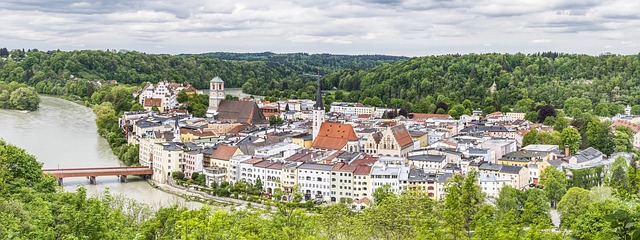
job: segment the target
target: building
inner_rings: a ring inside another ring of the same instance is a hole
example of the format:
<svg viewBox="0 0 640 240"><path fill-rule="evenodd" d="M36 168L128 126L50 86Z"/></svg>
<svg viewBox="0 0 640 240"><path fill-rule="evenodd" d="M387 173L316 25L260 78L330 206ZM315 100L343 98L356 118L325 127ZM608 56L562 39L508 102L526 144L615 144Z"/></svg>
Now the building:
<svg viewBox="0 0 640 240"><path fill-rule="evenodd" d="M500 176L494 173L483 173L478 175L478 179L481 190L485 193L487 197L492 198L498 198L502 187L507 186L512 186L512 179L508 176Z"/></svg>
<svg viewBox="0 0 640 240"><path fill-rule="evenodd" d="M376 189L385 185L389 185L393 193L400 194L406 185L401 183L399 179L408 179L409 168L403 165L390 165L378 162L372 167L370 179L371 179L371 193L375 192Z"/></svg>
<svg viewBox="0 0 640 240"><path fill-rule="evenodd" d="M249 101L245 101L225 100L224 82L220 77L215 77L210 82L209 106L207 112L207 117L212 117L221 122L238 123L252 125L267 125L269 124L262 111L256 104L255 102Z"/></svg>
<svg viewBox="0 0 640 240"><path fill-rule="evenodd" d="M404 125L398 125L391 127L387 127L383 131L372 133L365 144L364 150L366 154L371 154L374 156L382 155L389 156L399 156L406 157L408 153L414 150L414 145L413 140Z"/></svg>
<svg viewBox="0 0 640 240"><path fill-rule="evenodd" d="M331 122L324 122L320 127L318 134L314 139L312 144L312 148L318 149L333 150L341 150L353 152L358 152L360 147L359 146L358 139L352 126L348 124L335 123Z"/></svg>
<svg viewBox="0 0 640 240"><path fill-rule="evenodd" d="M407 158L412 168L420 169L425 172L432 173L439 172L447 165L446 156L442 155L419 154L421 155L416 155L408 156Z"/></svg>
<svg viewBox="0 0 640 240"><path fill-rule="evenodd" d="M315 143L315 141L318 136L322 126L320 126L324 123L325 119L325 113L324 109L325 109L322 99L320 80L318 79L318 83L316 95L316 101L313 107L312 138Z"/></svg>
<svg viewBox="0 0 640 240"><path fill-rule="evenodd" d="M192 151L188 151L183 154L184 158L184 173L186 178L192 178L194 172L195 173L201 173L203 170L203 153L199 150L194 150Z"/></svg>
<svg viewBox="0 0 640 240"><path fill-rule="evenodd" d="M331 192L331 171L334 166L322 164L308 163L302 163L297 169L297 183L300 188L300 190L304 195L304 200L312 200L312 199L324 201L329 202L331 199L330 190Z"/></svg>

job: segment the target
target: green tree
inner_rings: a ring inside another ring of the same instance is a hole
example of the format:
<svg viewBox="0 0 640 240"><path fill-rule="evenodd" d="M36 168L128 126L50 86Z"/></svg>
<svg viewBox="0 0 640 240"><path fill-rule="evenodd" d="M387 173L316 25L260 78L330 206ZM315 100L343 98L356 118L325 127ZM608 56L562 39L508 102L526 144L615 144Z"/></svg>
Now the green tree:
<svg viewBox="0 0 640 240"><path fill-rule="evenodd" d="M570 125L570 121L568 118L564 117L557 117L555 124L552 126L554 126L554 130L561 132Z"/></svg>
<svg viewBox="0 0 640 240"><path fill-rule="evenodd" d="M33 88L21 87L10 93L10 102L12 106L16 109L23 110L28 110L33 111L38 109L40 101L40 99L36 92Z"/></svg>
<svg viewBox="0 0 640 240"><path fill-rule="evenodd" d="M579 148L581 144L582 136L581 138L579 131L574 128L565 128L562 130L561 137L561 141L560 148L564 150L564 146L568 146L569 148L570 154L574 154Z"/></svg>
<svg viewBox="0 0 640 240"><path fill-rule="evenodd" d="M587 190L577 187L571 187L566 193L559 202L557 206L558 213L560 214L561 222L561 227L564 229L571 229L580 215L584 214L587 208L593 197L591 193Z"/></svg>
<svg viewBox="0 0 640 240"><path fill-rule="evenodd" d="M552 207L556 208L555 207L567 190L568 183L567 178L565 174L554 167L551 166L544 168L540 176L540 184L544 186L544 192L550 203Z"/></svg>
<svg viewBox="0 0 640 240"><path fill-rule="evenodd" d="M596 118L594 118L587 124L586 133L586 137L591 146L600 151L606 155L609 155L613 153L615 149L614 135L612 134L610 126L610 122L603 122Z"/></svg>

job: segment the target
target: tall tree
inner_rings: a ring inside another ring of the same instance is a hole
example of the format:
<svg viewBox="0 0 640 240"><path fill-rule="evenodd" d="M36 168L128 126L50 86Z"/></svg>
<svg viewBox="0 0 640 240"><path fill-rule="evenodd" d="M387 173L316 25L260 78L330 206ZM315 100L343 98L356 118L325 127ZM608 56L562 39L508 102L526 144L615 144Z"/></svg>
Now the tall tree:
<svg viewBox="0 0 640 240"><path fill-rule="evenodd" d="M579 132L574 128L567 127L562 130L561 137L561 141L560 148L563 150L566 145L567 147L568 145L570 154L573 154L579 149L581 142L582 139Z"/></svg>
<svg viewBox="0 0 640 240"><path fill-rule="evenodd" d="M544 193L547 197L552 207L556 208L555 207L557 203L562 197L565 193L567 189L568 184L566 175L562 172L552 166L544 168L541 174L540 180L540 184L544 186Z"/></svg>

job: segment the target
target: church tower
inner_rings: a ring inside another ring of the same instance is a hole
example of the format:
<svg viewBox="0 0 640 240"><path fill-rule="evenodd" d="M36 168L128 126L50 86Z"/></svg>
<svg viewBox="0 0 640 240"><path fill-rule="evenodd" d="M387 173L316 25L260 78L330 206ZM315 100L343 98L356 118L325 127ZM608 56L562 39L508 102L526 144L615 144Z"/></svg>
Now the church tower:
<svg viewBox="0 0 640 240"><path fill-rule="evenodd" d="M316 97L316 101L313 107L313 134L312 132L313 141L315 141L316 137L318 134L320 130L320 126L321 126L325 119L325 115L324 106L322 99L321 87L320 83L320 79L318 79L318 83Z"/></svg>
<svg viewBox="0 0 640 240"><path fill-rule="evenodd" d="M207 113L206 112L207 117L212 117L216 115L221 101L225 99L224 86L224 81L220 78L217 76L211 80L210 83L209 104L208 108Z"/></svg>

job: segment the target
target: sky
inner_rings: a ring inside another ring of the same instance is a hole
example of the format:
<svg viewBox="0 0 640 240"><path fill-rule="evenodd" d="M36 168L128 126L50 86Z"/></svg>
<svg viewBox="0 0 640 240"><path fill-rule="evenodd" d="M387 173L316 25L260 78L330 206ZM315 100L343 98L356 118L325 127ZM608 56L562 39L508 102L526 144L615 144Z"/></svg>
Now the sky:
<svg viewBox="0 0 640 240"><path fill-rule="evenodd" d="M47 50L122 49L151 53L266 52L289 53L294 52L348 54L374 54L418 56L460 53L532 53L546 51L598 55L603 53L638 54L640 47L640 1L634 0L356 0L213 0L206 1L188 0L167 1L163 0L105 0L101 1L59 0L1 0L0 5L0 47Z"/></svg>

